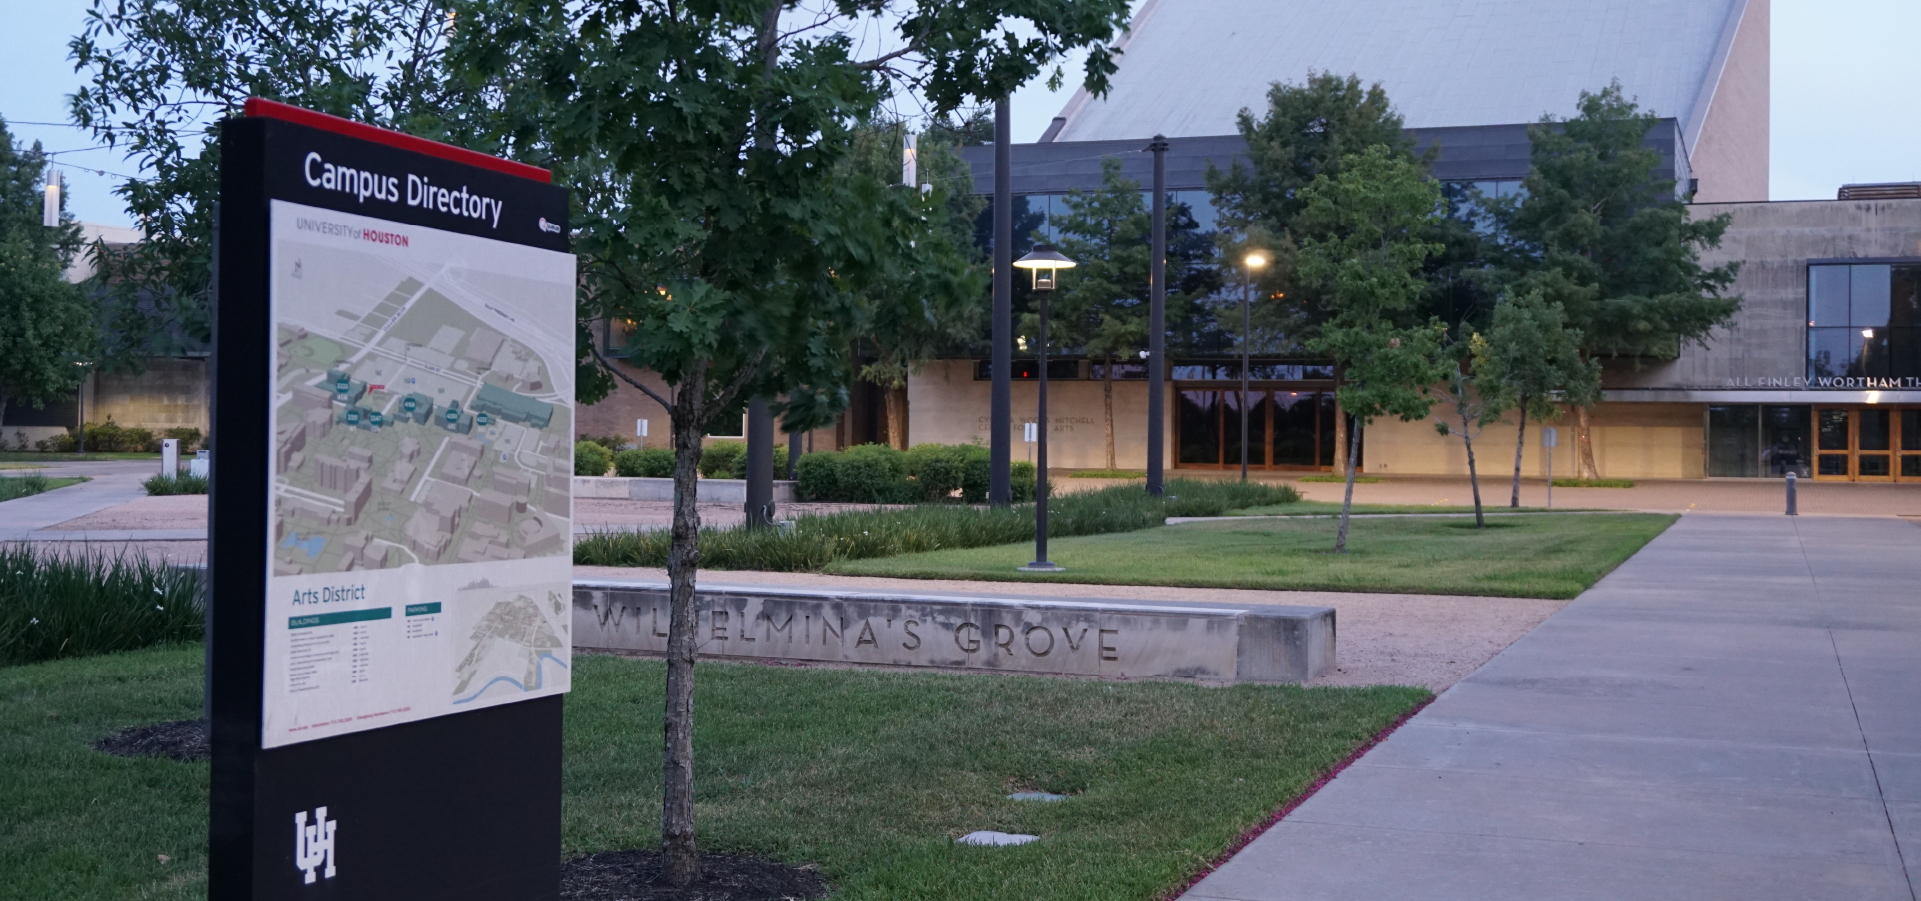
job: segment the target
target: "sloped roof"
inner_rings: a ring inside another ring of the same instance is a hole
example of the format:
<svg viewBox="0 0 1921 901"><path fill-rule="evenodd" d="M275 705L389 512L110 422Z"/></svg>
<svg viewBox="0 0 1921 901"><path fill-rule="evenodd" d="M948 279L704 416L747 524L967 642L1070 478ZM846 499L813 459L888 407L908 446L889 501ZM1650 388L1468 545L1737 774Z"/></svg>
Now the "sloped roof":
<svg viewBox="0 0 1921 901"><path fill-rule="evenodd" d="M1235 134L1238 110L1265 111L1265 92L1274 81L1302 82L1309 70L1358 75L1365 83L1380 82L1410 128L1528 123L1547 113L1572 115L1581 90L1597 90L1616 78L1643 109L1681 121L1690 149L1698 135L1748 0L1149 0L1136 17L1108 97L1097 100L1079 92L1062 111L1066 121L1051 140L1083 141Z"/></svg>

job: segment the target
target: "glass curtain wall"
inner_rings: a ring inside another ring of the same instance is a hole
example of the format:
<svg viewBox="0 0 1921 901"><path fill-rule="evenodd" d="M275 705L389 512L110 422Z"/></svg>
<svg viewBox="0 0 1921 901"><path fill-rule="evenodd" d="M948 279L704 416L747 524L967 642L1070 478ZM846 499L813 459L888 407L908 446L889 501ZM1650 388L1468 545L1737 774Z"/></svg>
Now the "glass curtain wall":
<svg viewBox="0 0 1921 901"><path fill-rule="evenodd" d="M1285 390L1262 387L1249 390L1247 460L1252 469L1327 469L1333 465L1335 400L1331 391ZM1184 387L1177 394L1178 461L1181 466L1200 468L1237 468L1241 461L1241 395L1239 390Z"/></svg>
<svg viewBox="0 0 1921 901"><path fill-rule="evenodd" d="M1913 380L1921 383L1921 264L1809 265L1808 280L1807 378L1820 387L1826 380L1859 378Z"/></svg>
<svg viewBox="0 0 1921 901"><path fill-rule="evenodd" d="M1708 407L1707 423L1708 475L1712 477L1782 477L1791 471L1802 477L1812 476L1810 464L1813 408L1808 405L1713 405Z"/></svg>

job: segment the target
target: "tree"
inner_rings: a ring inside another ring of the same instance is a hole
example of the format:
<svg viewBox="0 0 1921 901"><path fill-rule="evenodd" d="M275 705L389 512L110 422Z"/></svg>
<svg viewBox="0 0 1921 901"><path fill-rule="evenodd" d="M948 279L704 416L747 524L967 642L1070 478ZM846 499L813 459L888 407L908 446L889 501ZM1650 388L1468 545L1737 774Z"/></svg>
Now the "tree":
<svg viewBox="0 0 1921 901"><path fill-rule="evenodd" d="M1485 524L1473 441L1488 424L1498 420L1512 400L1501 382L1487 380L1476 364L1487 341L1479 334L1471 333L1467 340L1444 348L1441 358L1437 362L1442 379L1434 390L1441 402L1450 407L1455 423L1438 414L1432 415L1437 432L1444 437L1453 436L1463 440L1473 496L1476 528L1484 528Z"/></svg>
<svg viewBox="0 0 1921 901"><path fill-rule="evenodd" d="M934 269L908 271L904 281L876 284L863 306L871 317L861 328L859 356L873 360L860 368L859 377L883 388L889 443L906 450L906 389L908 378L941 352L964 344L985 317L982 301L988 286L981 254L972 246L973 224L987 201L963 188L972 178L955 149L958 130L938 123L917 141L918 179L929 195L930 227L924 230L926 260L938 261ZM901 152L908 129L905 120L870 123L856 132L851 165L884 184L901 184ZM951 282L955 290L943 290L943 284Z"/></svg>
<svg viewBox="0 0 1921 901"><path fill-rule="evenodd" d="M1597 93L1582 92L1577 116L1564 120L1549 116L1530 129L1531 168L1523 183L1524 197L1492 203L1491 211L1505 239L1503 264L1510 294L1535 292L1564 310L1567 327L1580 333L1584 358L1673 359L1687 342L1704 345L1708 334L1739 311L1740 297L1721 295L1734 281L1738 263L1705 269L1700 262L1701 250L1717 247L1732 217L1692 218L1671 180L1654 177L1663 157L1644 142L1659 118L1625 97L1617 81ZM1578 476L1598 478L1592 445L1590 403L1575 405Z"/></svg>
<svg viewBox="0 0 1921 901"><path fill-rule="evenodd" d="M1559 414L1561 402L1578 408L1592 405L1601 396L1601 362L1582 355L1582 334L1568 326L1560 304L1545 300L1537 291L1509 297L1494 308L1491 328L1473 348L1473 367L1483 385L1499 385L1499 390L1508 395L1517 418L1517 436L1510 507L1519 507L1522 458L1527 420L1547 421Z"/></svg>
<svg viewBox="0 0 1921 901"><path fill-rule="evenodd" d="M1273 262L1258 277L1256 291L1262 297L1284 297L1287 302L1259 304L1253 311L1255 328L1300 348L1333 313L1329 295L1299 270L1297 247L1320 225L1302 218L1309 204L1305 189L1319 177L1338 178L1351 158L1374 146L1384 148L1392 155L1414 160L1412 139L1405 133L1403 120L1379 84L1364 85L1357 76L1309 71L1303 84L1275 83L1269 88L1267 113L1258 119L1246 108L1237 115L1238 128L1248 145L1248 167L1243 169L1238 160L1224 172L1210 165L1206 180L1220 214L1222 231L1242 236L1243 249L1264 248ZM1336 463L1345 467L1348 451L1346 415L1336 415ZM1422 227L1432 231L1449 227L1440 217ZM1337 378L1345 375L1337 360Z"/></svg>
<svg viewBox="0 0 1921 901"><path fill-rule="evenodd" d="M1332 356L1346 376L1336 394L1342 409L1363 427L1373 419L1390 415L1409 421L1427 416L1434 401L1427 388L1440 379L1435 361L1445 329L1437 323L1412 327L1397 325L1393 319L1413 307L1425 288L1421 267L1439 246L1422 239L1439 210L1439 188L1412 159L1384 145L1345 156L1338 176L1320 176L1302 190L1302 222L1313 236L1300 242L1299 277L1323 296L1329 313L1309 349ZM1335 551L1345 553L1361 430L1354 429L1345 460L1345 491Z"/></svg>
<svg viewBox="0 0 1921 901"><path fill-rule="evenodd" d="M883 286L941 271L932 238L933 198L886 184L846 164L854 123L872 119L891 88L910 87L940 113L973 99L1004 96L1066 50L1088 46L1087 85L1100 93L1115 63L1107 42L1128 14L1125 0L1040 3L1029 0L849 0L782 19L798 5L788 0L493 0L460 5L454 55L479 78L502 86L501 106L511 112L506 143L519 153L547 158L576 192L585 320L612 317L637 323L620 352L632 363L652 369L671 387L663 395L614 367L589 340L583 385L603 391L619 377L669 408L675 459L675 508L670 543L670 626L664 727L663 876L681 887L699 880L693 817L692 715L699 518L695 502L695 466L707 424L745 399L787 393L781 411L789 429L822 423L845 405L854 362L849 352L870 316L865 301ZM862 57L849 34L859 27L888 30L885 52Z"/></svg>
<svg viewBox="0 0 1921 901"><path fill-rule="evenodd" d="M1138 182L1121 176L1121 162L1111 157L1103 160L1102 187L1095 191L1072 191L1064 200L1066 212L1054 219L1062 252L1078 263L1050 306L1051 325L1062 344L1081 347L1085 353L1102 361L1106 469L1116 469L1113 403L1115 365L1146 345L1152 249L1150 237L1152 216ZM1215 288L1215 280L1203 280L1204 292L1196 295L1193 271L1202 263L1179 251L1194 244L1199 228L1185 204L1169 202L1166 207L1168 252L1164 275L1172 289L1166 299L1168 309L1186 309Z"/></svg>
<svg viewBox="0 0 1921 901"><path fill-rule="evenodd" d="M149 357L179 355L210 342L211 255L219 159L216 131L220 119L239 114L246 99L257 96L491 152L497 148L476 144L489 113L483 88L449 76L443 53L454 21L444 0L94 0L80 34L70 42L71 57L89 79L71 99L71 116L103 143L124 148L149 176L129 179L116 189L147 236L143 242L100 257L102 282L110 303L102 362L111 368L138 372Z"/></svg>
<svg viewBox="0 0 1921 901"><path fill-rule="evenodd" d="M52 174L38 143L23 150L0 120L0 411L11 401L38 407L76 390L84 380L85 368L74 364L87 362L95 330L93 313L80 289L66 281L63 272L80 246L79 228L64 210L66 195L62 194L59 226L43 226L43 187Z"/></svg>

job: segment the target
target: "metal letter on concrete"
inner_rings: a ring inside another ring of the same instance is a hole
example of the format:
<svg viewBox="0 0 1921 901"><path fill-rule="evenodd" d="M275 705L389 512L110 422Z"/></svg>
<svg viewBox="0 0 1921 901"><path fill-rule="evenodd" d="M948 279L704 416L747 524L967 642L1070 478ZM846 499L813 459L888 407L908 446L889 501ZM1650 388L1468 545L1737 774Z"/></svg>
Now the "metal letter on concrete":
<svg viewBox="0 0 1921 901"><path fill-rule="evenodd" d="M1166 245L1165 222L1165 154L1168 146L1165 137L1157 134L1148 148L1153 154L1153 187L1151 231L1149 346L1147 371L1148 401L1146 491L1157 497L1163 493L1163 453L1165 409L1165 267Z"/></svg>
<svg viewBox="0 0 1921 901"><path fill-rule="evenodd" d="M744 509L747 527L756 528L768 524L772 519L773 421L766 398L756 398L749 402L747 422L747 450L745 468L746 496Z"/></svg>
<svg viewBox="0 0 1921 901"><path fill-rule="evenodd" d="M1008 99L1000 98L995 105L995 133L993 221L993 290L991 331L990 468L989 502L1003 507L1010 503L1011 427L1011 343L1013 234L1011 208L1011 113Z"/></svg>

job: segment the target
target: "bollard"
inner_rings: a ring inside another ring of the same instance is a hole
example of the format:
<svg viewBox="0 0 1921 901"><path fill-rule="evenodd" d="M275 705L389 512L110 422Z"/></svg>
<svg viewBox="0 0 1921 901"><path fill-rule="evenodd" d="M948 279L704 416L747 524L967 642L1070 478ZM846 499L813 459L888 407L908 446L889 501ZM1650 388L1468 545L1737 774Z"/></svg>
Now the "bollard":
<svg viewBox="0 0 1921 901"><path fill-rule="evenodd" d="M1786 475L1786 515L1792 516L1797 515L1797 474L1790 470Z"/></svg>

